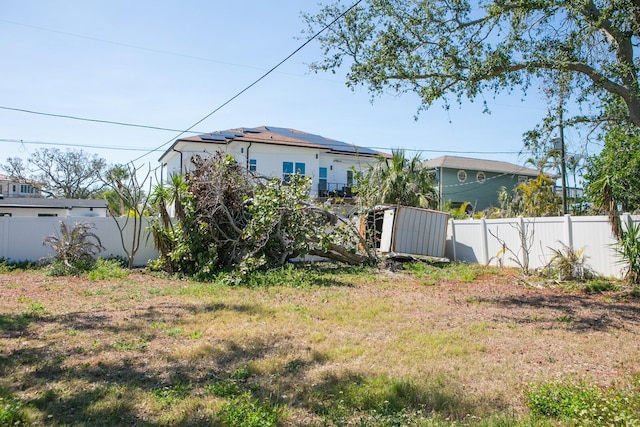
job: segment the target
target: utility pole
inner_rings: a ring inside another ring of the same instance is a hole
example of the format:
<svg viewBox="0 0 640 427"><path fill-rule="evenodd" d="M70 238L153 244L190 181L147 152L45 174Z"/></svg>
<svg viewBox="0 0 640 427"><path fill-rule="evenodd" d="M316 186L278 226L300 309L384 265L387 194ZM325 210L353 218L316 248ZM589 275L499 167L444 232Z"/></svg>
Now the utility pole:
<svg viewBox="0 0 640 427"><path fill-rule="evenodd" d="M568 212L567 196L566 175L566 154L564 137L563 110L563 97L561 94L559 104L559 133L561 156L561 168L562 190L562 196L563 214L567 214Z"/></svg>

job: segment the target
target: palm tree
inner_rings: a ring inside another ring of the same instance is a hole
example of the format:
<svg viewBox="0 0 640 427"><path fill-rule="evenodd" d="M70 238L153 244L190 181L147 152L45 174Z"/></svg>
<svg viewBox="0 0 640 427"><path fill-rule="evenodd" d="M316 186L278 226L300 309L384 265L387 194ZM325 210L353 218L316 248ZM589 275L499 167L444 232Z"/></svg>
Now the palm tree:
<svg viewBox="0 0 640 427"><path fill-rule="evenodd" d="M358 195L362 204L369 207L379 203L394 204L426 208L434 208L437 203L437 195L434 185L434 178L429 169L425 169L418 153L410 158L406 158L404 150L393 150L391 158L379 157L377 162L367 169L360 180L357 187Z"/></svg>
<svg viewBox="0 0 640 427"><path fill-rule="evenodd" d="M119 210L118 214L121 215L125 214L125 193L124 195L125 186L124 182L130 178L129 170L122 165L116 165L107 171L107 176L106 174L107 182L115 189L119 203ZM115 210L114 206L110 206L113 215Z"/></svg>

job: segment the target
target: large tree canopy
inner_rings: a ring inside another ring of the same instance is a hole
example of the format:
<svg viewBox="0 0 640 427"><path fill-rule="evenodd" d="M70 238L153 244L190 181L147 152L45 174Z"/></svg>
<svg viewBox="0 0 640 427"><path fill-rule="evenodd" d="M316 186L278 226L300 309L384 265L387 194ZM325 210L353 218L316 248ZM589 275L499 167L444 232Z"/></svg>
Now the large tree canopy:
<svg viewBox="0 0 640 427"><path fill-rule="evenodd" d="M27 165L19 158L7 158L7 164L0 166L12 176L20 178L28 178L42 183L42 192L51 197L88 199L99 195L105 186L102 176L106 168L106 161L95 154L92 155L81 150L72 150L62 151L58 149L40 148L33 152L27 161Z"/></svg>
<svg viewBox="0 0 640 427"><path fill-rule="evenodd" d="M547 77L569 72L576 100L620 98L626 107L624 113L636 126L640 126L640 94L636 53L640 24L640 0L501 0L472 2L467 0L364 0L319 37L324 51L324 59L312 65L312 69L334 71L344 65L348 66L347 82L349 86L364 85L374 94L390 90L400 93L415 92L422 98L422 108L428 108L435 100L473 99L482 92L508 90L516 86L529 87L532 77ZM338 2L323 7L317 15L304 15L310 32L314 32L340 15L349 6Z"/></svg>

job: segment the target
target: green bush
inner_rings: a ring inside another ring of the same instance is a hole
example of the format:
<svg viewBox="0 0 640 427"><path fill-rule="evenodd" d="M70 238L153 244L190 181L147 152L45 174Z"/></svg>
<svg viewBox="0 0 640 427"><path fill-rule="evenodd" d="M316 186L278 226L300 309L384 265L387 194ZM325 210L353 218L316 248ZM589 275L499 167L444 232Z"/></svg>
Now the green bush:
<svg viewBox="0 0 640 427"><path fill-rule="evenodd" d="M88 279L92 281L101 280L123 278L128 277L129 271L122 267L120 262L115 259L98 259L93 268L88 274Z"/></svg>

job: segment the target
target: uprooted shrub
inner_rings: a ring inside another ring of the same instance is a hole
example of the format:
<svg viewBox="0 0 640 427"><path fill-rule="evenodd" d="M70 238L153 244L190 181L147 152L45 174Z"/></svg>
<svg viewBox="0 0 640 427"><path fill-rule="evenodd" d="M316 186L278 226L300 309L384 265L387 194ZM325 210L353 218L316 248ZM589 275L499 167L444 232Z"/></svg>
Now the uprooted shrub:
<svg viewBox="0 0 640 427"><path fill-rule="evenodd" d="M50 258L53 262L51 271L55 275L77 274L81 272L90 270L94 264L96 255L104 249L98 236L90 230L94 228L94 224L85 222L77 223L72 226L67 225L64 221L60 221L60 235L50 235L44 238L43 245L51 247L55 254Z"/></svg>
<svg viewBox="0 0 640 427"><path fill-rule="evenodd" d="M163 214L151 225L156 246L160 252L159 267L171 272L194 276L203 279L211 278L221 271L235 271L240 281L244 273L257 269L282 266L290 259L308 254L319 255L351 264L375 263L375 253L366 245L353 224L322 206L316 206L309 201L310 178L295 174L288 176L286 182L272 178L258 177L240 165L232 158L219 153L211 157L193 159L194 169L185 176L185 189L173 192L160 189L155 192L166 196L153 198L159 211L163 213L171 202L176 203L174 221Z"/></svg>

